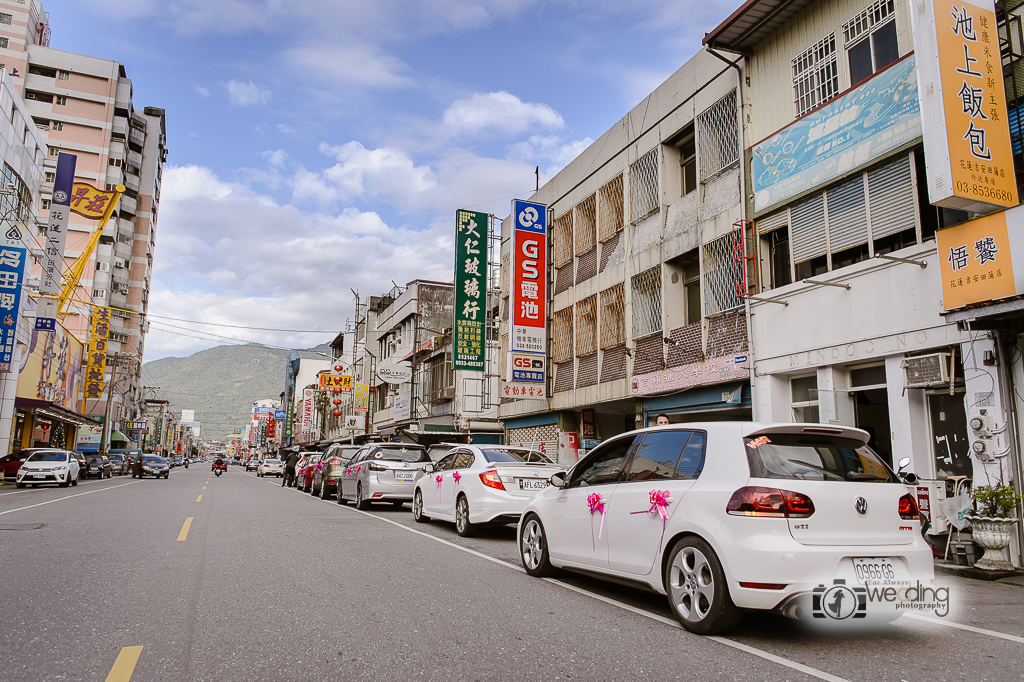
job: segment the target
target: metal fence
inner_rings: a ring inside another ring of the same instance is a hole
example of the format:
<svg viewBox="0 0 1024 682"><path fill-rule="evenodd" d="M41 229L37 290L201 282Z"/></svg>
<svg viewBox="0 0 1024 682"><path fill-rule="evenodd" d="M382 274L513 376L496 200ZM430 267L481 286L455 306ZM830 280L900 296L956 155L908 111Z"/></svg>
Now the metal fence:
<svg viewBox="0 0 1024 682"><path fill-rule="evenodd" d="M608 348L624 343L626 339L625 326L624 283L620 283L600 292L600 345L602 349Z"/></svg>
<svg viewBox="0 0 1024 682"><path fill-rule="evenodd" d="M661 267L658 266L632 277L632 302L633 338L637 339L658 332L662 331L662 303L661 296L662 282Z"/></svg>
<svg viewBox="0 0 1024 682"><path fill-rule="evenodd" d="M598 195L598 239L603 242L622 230L624 225L623 204L623 178L621 174L600 188Z"/></svg>
<svg viewBox="0 0 1024 682"><path fill-rule="evenodd" d="M741 306L743 300L737 296L737 284L734 249L734 233L729 233L702 246L703 293L704 315L712 315Z"/></svg>
<svg viewBox="0 0 1024 682"><path fill-rule="evenodd" d="M574 229L575 235L575 251L576 255L582 254L592 248L596 243L596 195L591 195L574 207L575 219Z"/></svg>
<svg viewBox="0 0 1024 682"><path fill-rule="evenodd" d="M576 302L576 356L582 356L597 352L597 325L598 321L597 300L597 294Z"/></svg>
<svg viewBox="0 0 1024 682"><path fill-rule="evenodd" d="M738 162L739 158L738 123L736 100L736 92L732 91L698 116L696 121L700 174L701 180L705 180Z"/></svg>
<svg viewBox="0 0 1024 682"><path fill-rule="evenodd" d="M630 190L631 222L635 223L659 209L659 148L656 147L633 163L630 167L630 175L629 182Z"/></svg>
<svg viewBox="0 0 1024 682"><path fill-rule="evenodd" d="M573 211L571 210L554 220L552 226L552 262L555 267L560 267L571 261L574 255L573 244Z"/></svg>
<svg viewBox="0 0 1024 682"><path fill-rule="evenodd" d="M571 306L558 311L553 314L553 347L552 356L553 362L558 363L573 359L573 311Z"/></svg>

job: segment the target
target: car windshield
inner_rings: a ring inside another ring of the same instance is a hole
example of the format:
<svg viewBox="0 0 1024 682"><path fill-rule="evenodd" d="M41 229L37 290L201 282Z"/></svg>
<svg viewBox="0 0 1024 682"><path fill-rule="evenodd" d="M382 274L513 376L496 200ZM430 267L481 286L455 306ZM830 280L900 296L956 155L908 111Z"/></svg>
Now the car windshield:
<svg viewBox="0 0 1024 682"><path fill-rule="evenodd" d="M882 459L867 446L857 440L812 434L773 434L744 438L746 449L752 477L827 481L898 482L896 477Z"/></svg>
<svg viewBox="0 0 1024 682"><path fill-rule="evenodd" d="M500 448L481 448L485 458L489 462L508 462L539 463L550 464L553 462L542 453L526 449Z"/></svg>
<svg viewBox="0 0 1024 682"><path fill-rule="evenodd" d="M62 462L67 461L67 454L62 452L38 452L31 455L25 462L39 462L43 461L52 462L58 461Z"/></svg>
<svg viewBox="0 0 1024 682"><path fill-rule="evenodd" d="M420 448L400 447L381 448L372 458L390 461L397 461L411 463L430 461L425 449Z"/></svg>
<svg viewBox="0 0 1024 682"><path fill-rule="evenodd" d="M154 456L148 456L144 457L144 464L152 464L161 465L165 464L165 460L163 458Z"/></svg>
<svg viewBox="0 0 1024 682"><path fill-rule="evenodd" d="M110 455L109 458L112 462L118 462L122 461L123 457L122 455L118 455L114 454L116 455Z"/></svg>

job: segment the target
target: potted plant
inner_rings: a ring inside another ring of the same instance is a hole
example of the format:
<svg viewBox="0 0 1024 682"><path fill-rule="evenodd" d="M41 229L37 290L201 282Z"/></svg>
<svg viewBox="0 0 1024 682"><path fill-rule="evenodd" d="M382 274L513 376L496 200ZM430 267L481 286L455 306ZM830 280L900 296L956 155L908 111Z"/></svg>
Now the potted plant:
<svg viewBox="0 0 1024 682"><path fill-rule="evenodd" d="M1013 570L1012 564L1003 557L1002 550L1009 546L1016 521L1016 508L1021 499L1012 485L1004 485L1000 481L1000 485L980 486L971 490L971 497L975 504L977 512L967 516L971 524L973 541L985 550L984 555L975 563L975 567L988 570Z"/></svg>

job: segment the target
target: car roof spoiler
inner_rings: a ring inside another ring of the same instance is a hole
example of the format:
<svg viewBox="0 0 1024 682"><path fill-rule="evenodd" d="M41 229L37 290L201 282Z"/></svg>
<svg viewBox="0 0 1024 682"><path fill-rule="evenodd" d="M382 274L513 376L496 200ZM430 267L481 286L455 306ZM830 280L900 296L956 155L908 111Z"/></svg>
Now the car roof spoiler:
<svg viewBox="0 0 1024 682"><path fill-rule="evenodd" d="M870 440L870 433L858 428L843 425L831 424L807 423L773 423L771 424L752 424L752 428L744 434L744 437L754 437L775 434L805 434L822 436L822 435L855 440L865 444Z"/></svg>

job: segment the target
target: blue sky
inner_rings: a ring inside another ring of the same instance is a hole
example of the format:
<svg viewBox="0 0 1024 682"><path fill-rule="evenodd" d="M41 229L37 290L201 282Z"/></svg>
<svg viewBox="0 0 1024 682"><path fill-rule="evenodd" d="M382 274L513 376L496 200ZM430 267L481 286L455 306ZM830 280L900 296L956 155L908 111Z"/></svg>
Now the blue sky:
<svg viewBox="0 0 1024 682"><path fill-rule="evenodd" d="M538 164L544 179L555 174L699 49L701 37L734 10L740 1L534 2L530 0L443 0L352 2L291 0L52 0L44 3L52 24L51 47L121 61L133 82L135 107L158 106L167 109L169 158L161 198L150 312L157 315L233 325L326 331L322 334L278 333L152 320L144 359L184 355L221 343L211 333L286 347L307 347L329 340L353 314L352 287L367 297L416 278L450 281L455 208L474 207L505 217L511 195L528 196Z"/></svg>

